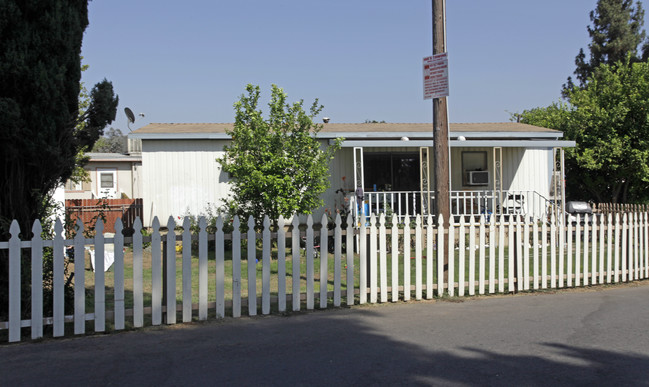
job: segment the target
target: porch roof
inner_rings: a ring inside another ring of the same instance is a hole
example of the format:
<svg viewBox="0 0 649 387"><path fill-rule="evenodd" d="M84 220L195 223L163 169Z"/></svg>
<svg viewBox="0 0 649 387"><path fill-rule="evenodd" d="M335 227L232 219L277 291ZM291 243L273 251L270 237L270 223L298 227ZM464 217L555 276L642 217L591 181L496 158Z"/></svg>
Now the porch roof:
<svg viewBox="0 0 649 387"><path fill-rule="evenodd" d="M404 137L414 140L432 140L432 123L329 123L323 125L318 137L324 139L332 139L342 137L350 142L355 140L388 141L397 141ZM461 136L468 140L499 140L503 139L550 140L557 140L563 136L562 132L555 130L519 123L507 122L503 123L450 123L450 133L451 141ZM134 131L128 136L145 140L231 139L225 131L233 129L233 123L152 123ZM467 143L460 146L469 146Z"/></svg>

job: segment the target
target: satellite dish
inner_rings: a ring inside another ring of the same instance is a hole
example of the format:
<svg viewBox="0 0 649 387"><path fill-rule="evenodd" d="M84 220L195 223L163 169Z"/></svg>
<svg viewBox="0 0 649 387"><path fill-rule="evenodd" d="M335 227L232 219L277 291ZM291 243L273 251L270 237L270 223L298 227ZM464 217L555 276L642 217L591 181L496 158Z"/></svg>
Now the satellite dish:
<svg viewBox="0 0 649 387"><path fill-rule="evenodd" d="M130 123L134 123L135 121L135 116L133 112L130 108L126 107L124 110L127 117L128 121L127 125L129 129L129 131L131 131L130 127Z"/></svg>

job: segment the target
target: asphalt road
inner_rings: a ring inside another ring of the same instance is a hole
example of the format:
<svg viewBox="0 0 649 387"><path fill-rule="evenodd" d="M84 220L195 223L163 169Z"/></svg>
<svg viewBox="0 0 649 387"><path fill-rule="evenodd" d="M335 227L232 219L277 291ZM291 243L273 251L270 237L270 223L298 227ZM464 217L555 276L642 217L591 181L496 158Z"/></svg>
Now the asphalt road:
<svg viewBox="0 0 649 387"><path fill-rule="evenodd" d="M413 302L294 314L288 317L277 316L234 319L94 336L0 346L0 386L66 385L71 386L98 385L176 386L185 385L325 385L329 386L396 385L456 385L533 386L584 385L649 386L649 280L636 285L511 296L473 298L458 302Z"/></svg>

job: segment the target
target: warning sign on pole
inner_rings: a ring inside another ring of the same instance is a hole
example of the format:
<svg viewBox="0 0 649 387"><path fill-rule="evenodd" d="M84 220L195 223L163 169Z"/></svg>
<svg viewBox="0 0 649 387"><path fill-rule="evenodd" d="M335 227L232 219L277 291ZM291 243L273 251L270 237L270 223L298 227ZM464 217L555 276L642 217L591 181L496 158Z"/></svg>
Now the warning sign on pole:
<svg viewBox="0 0 649 387"><path fill-rule="evenodd" d="M423 58L423 81L424 99L430 99L450 96L449 95L448 64L447 52Z"/></svg>

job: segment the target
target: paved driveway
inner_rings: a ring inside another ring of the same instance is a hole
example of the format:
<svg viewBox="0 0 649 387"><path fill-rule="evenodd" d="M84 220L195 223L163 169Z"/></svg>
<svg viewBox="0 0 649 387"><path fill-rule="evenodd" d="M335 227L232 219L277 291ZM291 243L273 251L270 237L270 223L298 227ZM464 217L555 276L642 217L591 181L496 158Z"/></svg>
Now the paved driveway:
<svg viewBox="0 0 649 387"><path fill-rule="evenodd" d="M234 319L105 335L0 346L0 386L30 385L112 385L163 386L196 385L301 385L351 386L372 385L527 385L531 386L568 385L624 385L649 386L649 281L636 285L511 296L487 297L467 299L462 302L413 302L304 313L284 317L278 316Z"/></svg>

